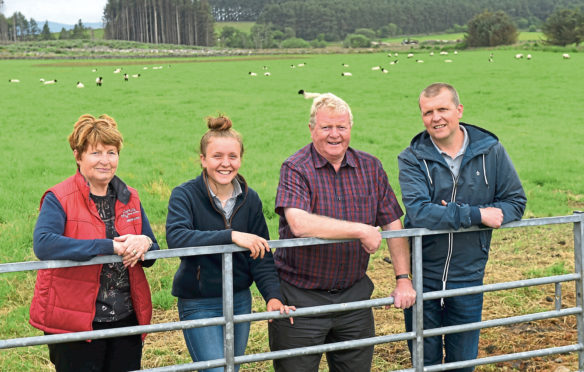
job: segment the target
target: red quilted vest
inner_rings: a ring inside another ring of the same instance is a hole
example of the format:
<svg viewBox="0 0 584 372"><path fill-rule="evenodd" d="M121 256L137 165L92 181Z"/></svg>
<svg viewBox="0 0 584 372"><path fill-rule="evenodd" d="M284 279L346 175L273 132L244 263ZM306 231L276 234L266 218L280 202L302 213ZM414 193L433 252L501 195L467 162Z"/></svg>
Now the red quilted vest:
<svg viewBox="0 0 584 372"><path fill-rule="evenodd" d="M30 325L49 333L66 333L92 330L92 324L95 314L95 305L100 283L101 264L76 267L38 270L34 294L30 310ZM79 239L102 239L106 238L105 225L99 215L94 202L89 195L89 187L81 174L79 172L46 191L41 200L41 206L47 192L52 192L57 198L67 215L64 236ZM132 303L139 324L143 325L151 323L152 307L150 289L141 264L137 264L132 268L128 268L130 281ZM115 207L115 228L120 235L129 234L141 234L142 224L139 199L136 190L127 187L131 194L128 204L124 204L117 199Z"/></svg>

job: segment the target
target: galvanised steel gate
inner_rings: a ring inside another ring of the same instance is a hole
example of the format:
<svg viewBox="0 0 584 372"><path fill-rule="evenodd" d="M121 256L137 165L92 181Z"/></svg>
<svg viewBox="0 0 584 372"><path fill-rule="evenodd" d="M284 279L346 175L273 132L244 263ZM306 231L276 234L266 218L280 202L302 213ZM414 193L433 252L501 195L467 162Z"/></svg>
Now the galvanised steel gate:
<svg viewBox="0 0 584 372"><path fill-rule="evenodd" d="M447 230L409 229L382 232L383 238L407 237L413 240L412 269L417 296L414 308L413 331L402 333L293 349L234 357L234 323L289 317L276 311L241 315L233 315L233 298L232 253L246 250L233 244L227 245L196 247L148 252L145 259L160 259L185 256L221 253L223 258L223 300L224 316L213 318L84 332L0 340L0 349L131 335L160 332L215 325L225 325L225 359L154 368L147 371L188 371L207 368L225 366L225 371L234 372L234 365L276 359L305 354L318 353L406 340L414 340L413 368L401 371L439 371L563 353L578 352L578 371L584 371L584 341L583 298L584 284L582 275L584 264L584 214L576 213L570 216L530 219L505 224L502 228L512 228L558 224L574 224L574 253L575 271L569 274L485 285L460 289L422 293L421 257L422 245L422 236L452 232ZM439 335L567 316L576 316L578 340L576 344L494 356L440 365L423 366L423 338ZM428 330L423 330L423 301L447 297L549 284L556 286L555 309L548 311ZM119 256L101 256L85 262L67 261L38 261L0 264L0 273L100 264L121 261ZM392 297L299 309L292 313L295 317L367 308L394 304ZM277 240L268 242L271 248L281 249L327 243L340 242L344 240L325 240L312 238ZM574 307L561 309L561 286L562 282L575 282L576 303ZM477 227L453 231L457 233L481 230Z"/></svg>

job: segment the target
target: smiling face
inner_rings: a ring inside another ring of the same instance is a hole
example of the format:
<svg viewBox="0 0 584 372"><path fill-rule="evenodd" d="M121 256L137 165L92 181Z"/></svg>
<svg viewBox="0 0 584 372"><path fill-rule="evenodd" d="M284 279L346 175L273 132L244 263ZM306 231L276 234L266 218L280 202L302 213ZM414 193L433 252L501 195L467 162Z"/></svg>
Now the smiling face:
<svg viewBox="0 0 584 372"><path fill-rule="evenodd" d="M438 95L427 97L423 94L420 96L419 103L423 122L429 134L436 143L447 145L451 143L460 134L459 125L459 121L462 117L463 113L463 108L462 104L455 105L451 92L446 89L441 89Z"/></svg>
<svg viewBox="0 0 584 372"><path fill-rule="evenodd" d="M226 187L231 187L231 183L236 176L241 165L241 145L237 139L232 137L221 137L215 136L210 139L206 148L206 153L199 156L203 167L206 171L210 181L215 187L213 190L216 194L219 189Z"/></svg>
<svg viewBox="0 0 584 372"><path fill-rule="evenodd" d="M318 153L330 162L336 169L342 161L349 146L351 134L350 115L348 112L336 112L327 108L321 108L316 112L314 128L309 126L311 133L313 144Z"/></svg>
<svg viewBox="0 0 584 372"><path fill-rule="evenodd" d="M89 184L91 193L102 196L106 194L108 184L113 178L117 169L119 158L119 153L117 147L112 145L106 145L99 143L96 146L89 144L84 152L79 154L77 150L74 150L74 154L81 173Z"/></svg>

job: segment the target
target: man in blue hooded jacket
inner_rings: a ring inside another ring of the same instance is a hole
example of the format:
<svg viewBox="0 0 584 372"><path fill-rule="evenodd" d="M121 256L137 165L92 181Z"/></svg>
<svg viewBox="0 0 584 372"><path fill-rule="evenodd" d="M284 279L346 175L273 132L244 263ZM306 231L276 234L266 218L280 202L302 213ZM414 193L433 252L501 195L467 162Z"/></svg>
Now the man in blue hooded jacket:
<svg viewBox="0 0 584 372"><path fill-rule="evenodd" d="M525 208L526 197L517 173L507 153L495 135L479 127L460 122L463 114L463 108L456 91L450 84L434 83L425 88L420 94L419 105L426 130L415 136L408 147L398 156L399 176L403 202L406 209L405 228L453 229L466 228L477 224L498 229L502 224L521 219ZM491 230L431 235L423 237L423 291L428 292L482 285L491 239ZM424 302L424 329L443 327L481 321L483 294L469 295L445 298ZM473 359L477 357L478 352L479 330L424 338L424 366ZM406 330L412 331L412 311L408 308L405 312ZM459 369L455 371L473 371L471 367Z"/></svg>

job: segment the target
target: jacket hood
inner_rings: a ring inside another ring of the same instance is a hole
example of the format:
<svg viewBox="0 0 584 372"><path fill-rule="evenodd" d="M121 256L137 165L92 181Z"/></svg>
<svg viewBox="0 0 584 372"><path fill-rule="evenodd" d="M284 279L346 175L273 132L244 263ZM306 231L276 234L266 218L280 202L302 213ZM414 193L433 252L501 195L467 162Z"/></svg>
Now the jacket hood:
<svg viewBox="0 0 584 372"><path fill-rule="evenodd" d="M469 144L464 157L483 154L489 150L493 146L498 143L498 137L488 130L466 123L460 122L460 125L464 126L467 131L469 138ZM414 155L419 159L434 159L439 155L437 152L428 132L425 130L416 135L411 141L410 148Z"/></svg>

